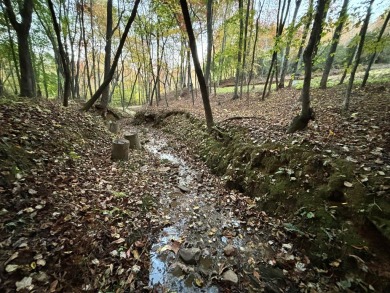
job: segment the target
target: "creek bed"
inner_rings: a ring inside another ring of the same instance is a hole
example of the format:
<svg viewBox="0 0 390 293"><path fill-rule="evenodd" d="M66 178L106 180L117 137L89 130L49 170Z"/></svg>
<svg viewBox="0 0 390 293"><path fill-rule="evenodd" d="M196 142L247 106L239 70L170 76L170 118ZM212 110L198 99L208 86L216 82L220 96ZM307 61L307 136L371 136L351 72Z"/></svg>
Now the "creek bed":
<svg viewBox="0 0 390 293"><path fill-rule="evenodd" d="M162 191L159 204L160 212L170 221L153 243L150 253L150 264L149 286L155 289L167 290L181 292L219 292L218 287L213 283L220 280L222 272L228 269L234 271L238 269L237 264L238 256L245 245L246 237L239 220L234 218L232 210L220 210L218 200L221 196L216 188L213 193L213 187L204 188L201 171L197 170L181 157L174 155L164 139L154 134L145 146L146 150L160 159L166 165L177 169L174 176L171 176L171 184L166 185L175 188ZM180 256L180 249L191 248L199 249L199 257L193 262L184 262ZM226 257L223 250L228 244L232 245L238 252L236 256ZM167 171L172 171L170 167L165 167Z"/></svg>

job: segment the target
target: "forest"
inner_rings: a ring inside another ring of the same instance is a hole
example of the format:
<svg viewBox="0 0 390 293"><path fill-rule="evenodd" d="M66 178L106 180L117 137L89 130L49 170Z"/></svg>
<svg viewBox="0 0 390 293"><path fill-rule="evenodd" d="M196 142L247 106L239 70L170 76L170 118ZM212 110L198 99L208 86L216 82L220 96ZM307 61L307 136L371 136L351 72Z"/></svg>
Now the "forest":
<svg viewBox="0 0 390 293"><path fill-rule="evenodd" d="M390 4L383 0L115 0L0 0L0 292L390 292L390 287L390 71Z"/></svg>

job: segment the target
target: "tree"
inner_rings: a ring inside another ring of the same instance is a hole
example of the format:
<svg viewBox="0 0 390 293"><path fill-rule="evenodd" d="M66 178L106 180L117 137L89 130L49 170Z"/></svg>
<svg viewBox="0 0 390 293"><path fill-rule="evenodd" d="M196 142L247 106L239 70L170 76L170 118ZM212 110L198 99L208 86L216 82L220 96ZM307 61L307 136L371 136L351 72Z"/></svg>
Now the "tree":
<svg viewBox="0 0 390 293"><path fill-rule="evenodd" d="M113 20L112 17L112 0L108 0L107 2L106 31L106 44L105 48L104 69L104 79L107 79L109 75L111 60L112 29ZM104 90L102 94L101 103L102 108L103 106L103 115L105 116L107 110L109 99L110 85L109 87L109 83L106 88Z"/></svg>
<svg viewBox="0 0 390 293"><path fill-rule="evenodd" d="M213 38L213 0L207 0L207 55L206 60L205 75L204 73L206 84L209 84L210 82L211 61L212 54Z"/></svg>
<svg viewBox="0 0 390 293"><path fill-rule="evenodd" d="M267 94L267 87L269 84L268 91L270 91L273 77L275 74L276 78L276 82L277 84L278 69L277 65L277 61L278 47L281 40L280 40L288 14L291 0L279 0L278 3L277 21L276 26L275 44L274 45L270 67L268 71L267 77L265 82L262 96L262 100L264 100ZM278 84L277 87L278 90ZM287 3L287 8L286 6Z"/></svg>
<svg viewBox="0 0 390 293"><path fill-rule="evenodd" d="M190 48L194 64L195 70L198 80L202 96L205 113L206 123L209 130L214 125L213 117L209 99L209 95L206 82L203 74L197 53L197 48L196 41L193 30L187 3L186 0L180 0L180 4L187 33L189 41Z"/></svg>
<svg viewBox="0 0 390 293"><path fill-rule="evenodd" d="M298 68L306 39L308 35L310 26L312 20L313 14L313 0L309 0L309 6L306 14L303 18L304 23L304 27L302 37L299 46L298 52L294 62L292 66L292 73L291 78L289 82L288 86L290 89L296 76L298 72L299 68Z"/></svg>
<svg viewBox="0 0 390 293"><path fill-rule="evenodd" d="M302 106L300 115L296 116L291 123L288 129L287 133L292 133L301 130L305 129L308 124L310 120L314 120L315 118L313 110L310 106L310 90L312 71L313 60L316 54L321 36L322 31L323 27L323 21L326 16L329 6L330 0L318 0L314 21L308 44L305 49L303 54L303 58L305 70L304 82L301 93L301 100Z"/></svg>
<svg viewBox="0 0 390 293"><path fill-rule="evenodd" d="M30 97L34 97L36 93L35 79L31 54L29 43L29 35L31 26L33 9L33 1L29 0L24 0L20 7L19 16L20 14L21 21L19 22L11 4L11 0L4 0L3 2L5 6L6 15L8 18L17 35L18 45L19 58L20 74L20 96Z"/></svg>
<svg viewBox="0 0 390 293"><path fill-rule="evenodd" d="M387 15L380 31L377 38L374 49L374 53L371 56L365 72L361 86L361 87L365 87L366 83L368 79L370 70L372 65L377 57L377 56L380 51L378 47L379 47L383 34L385 30L390 19L390 9L387 13Z"/></svg>
<svg viewBox="0 0 390 293"><path fill-rule="evenodd" d="M71 91L71 76L69 66L69 60L68 56L65 51L64 48L61 38L60 29L54 9L53 2L50 0L48 0L48 4L51 16L52 17L53 27L56 34L57 42L59 48L59 52L62 64L64 75L64 87L63 106L66 107L68 106L68 102Z"/></svg>
<svg viewBox="0 0 390 293"><path fill-rule="evenodd" d="M238 91L239 82L241 75L241 67L242 59L243 51L242 53L243 41L244 26L243 21L243 0L238 0L239 6L239 25L240 23L239 39L237 57L237 61L235 79L235 85L234 90L233 99L237 99L239 98Z"/></svg>
<svg viewBox="0 0 390 293"><path fill-rule="evenodd" d="M296 0L295 3L295 7L291 24L288 30L287 35L287 42L284 57L279 84L278 87L280 88L284 88L285 76L287 72L288 65L290 52L291 48L291 43L293 39L296 28L295 27L295 23L296 19L302 0Z"/></svg>
<svg viewBox="0 0 390 293"><path fill-rule="evenodd" d="M350 97L354 80L355 75L359 64L360 62L360 58L363 50L365 38L370 18L371 14L372 5L374 1L375 0L370 0L365 19L364 21L361 29L359 35L360 38L358 47L356 53L354 63L352 68L348 85L343 103L343 107L345 111L349 109Z"/></svg>
<svg viewBox="0 0 390 293"><path fill-rule="evenodd" d="M326 61L322 76L320 83L320 87L321 89L325 89L327 85L327 82L331 68L333 63L334 57L340 38L343 27L347 19L347 12L348 4L349 0L344 0L343 3L337 23L338 23L333 35L332 42L331 40L331 45Z"/></svg>
<svg viewBox="0 0 390 293"><path fill-rule="evenodd" d="M120 56L128 34L132 24L136 16L138 7L140 0L135 0L133 8L129 19L127 23L124 31L121 37L120 42L118 47L112 64L108 75L104 80L97 90L90 99L84 106L81 110L88 111L98 99L101 95L104 90L108 85L111 81L113 77L117 67Z"/></svg>

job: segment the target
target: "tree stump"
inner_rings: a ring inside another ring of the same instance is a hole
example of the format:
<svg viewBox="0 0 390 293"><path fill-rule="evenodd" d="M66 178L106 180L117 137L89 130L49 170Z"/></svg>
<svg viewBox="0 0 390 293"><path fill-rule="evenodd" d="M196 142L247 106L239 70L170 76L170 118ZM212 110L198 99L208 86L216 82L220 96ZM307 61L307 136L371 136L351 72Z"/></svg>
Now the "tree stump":
<svg viewBox="0 0 390 293"><path fill-rule="evenodd" d="M119 133L119 124L115 122L111 122L109 125L109 128L110 132L115 133L115 134Z"/></svg>
<svg viewBox="0 0 390 293"><path fill-rule="evenodd" d="M134 132L130 133L126 133L124 134L124 138L129 141L129 148L131 149L135 149L140 150L141 148L140 139L139 141L138 133Z"/></svg>
<svg viewBox="0 0 390 293"><path fill-rule="evenodd" d="M114 160L128 160L129 158L129 141L125 139L116 139L118 140L114 140L112 146L112 150L111 159Z"/></svg>

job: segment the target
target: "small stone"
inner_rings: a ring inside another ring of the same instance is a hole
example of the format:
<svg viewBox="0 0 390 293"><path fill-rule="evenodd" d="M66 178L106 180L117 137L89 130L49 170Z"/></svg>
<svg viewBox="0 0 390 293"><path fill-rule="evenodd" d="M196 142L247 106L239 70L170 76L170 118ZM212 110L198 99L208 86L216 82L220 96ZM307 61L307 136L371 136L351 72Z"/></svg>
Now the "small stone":
<svg viewBox="0 0 390 293"><path fill-rule="evenodd" d="M224 248L224 252L225 256L229 256L227 257L235 255L236 251L236 248L233 246L229 244L230 245L228 245Z"/></svg>
<svg viewBox="0 0 390 293"><path fill-rule="evenodd" d="M227 270L229 271L224 272L222 276L222 280L225 281L230 282L236 284L238 283L238 277L236 273L231 270Z"/></svg>
<svg viewBox="0 0 390 293"><path fill-rule="evenodd" d="M202 251L198 248L183 248L179 250L179 255L183 261L187 264L195 264L199 261L201 252Z"/></svg>

